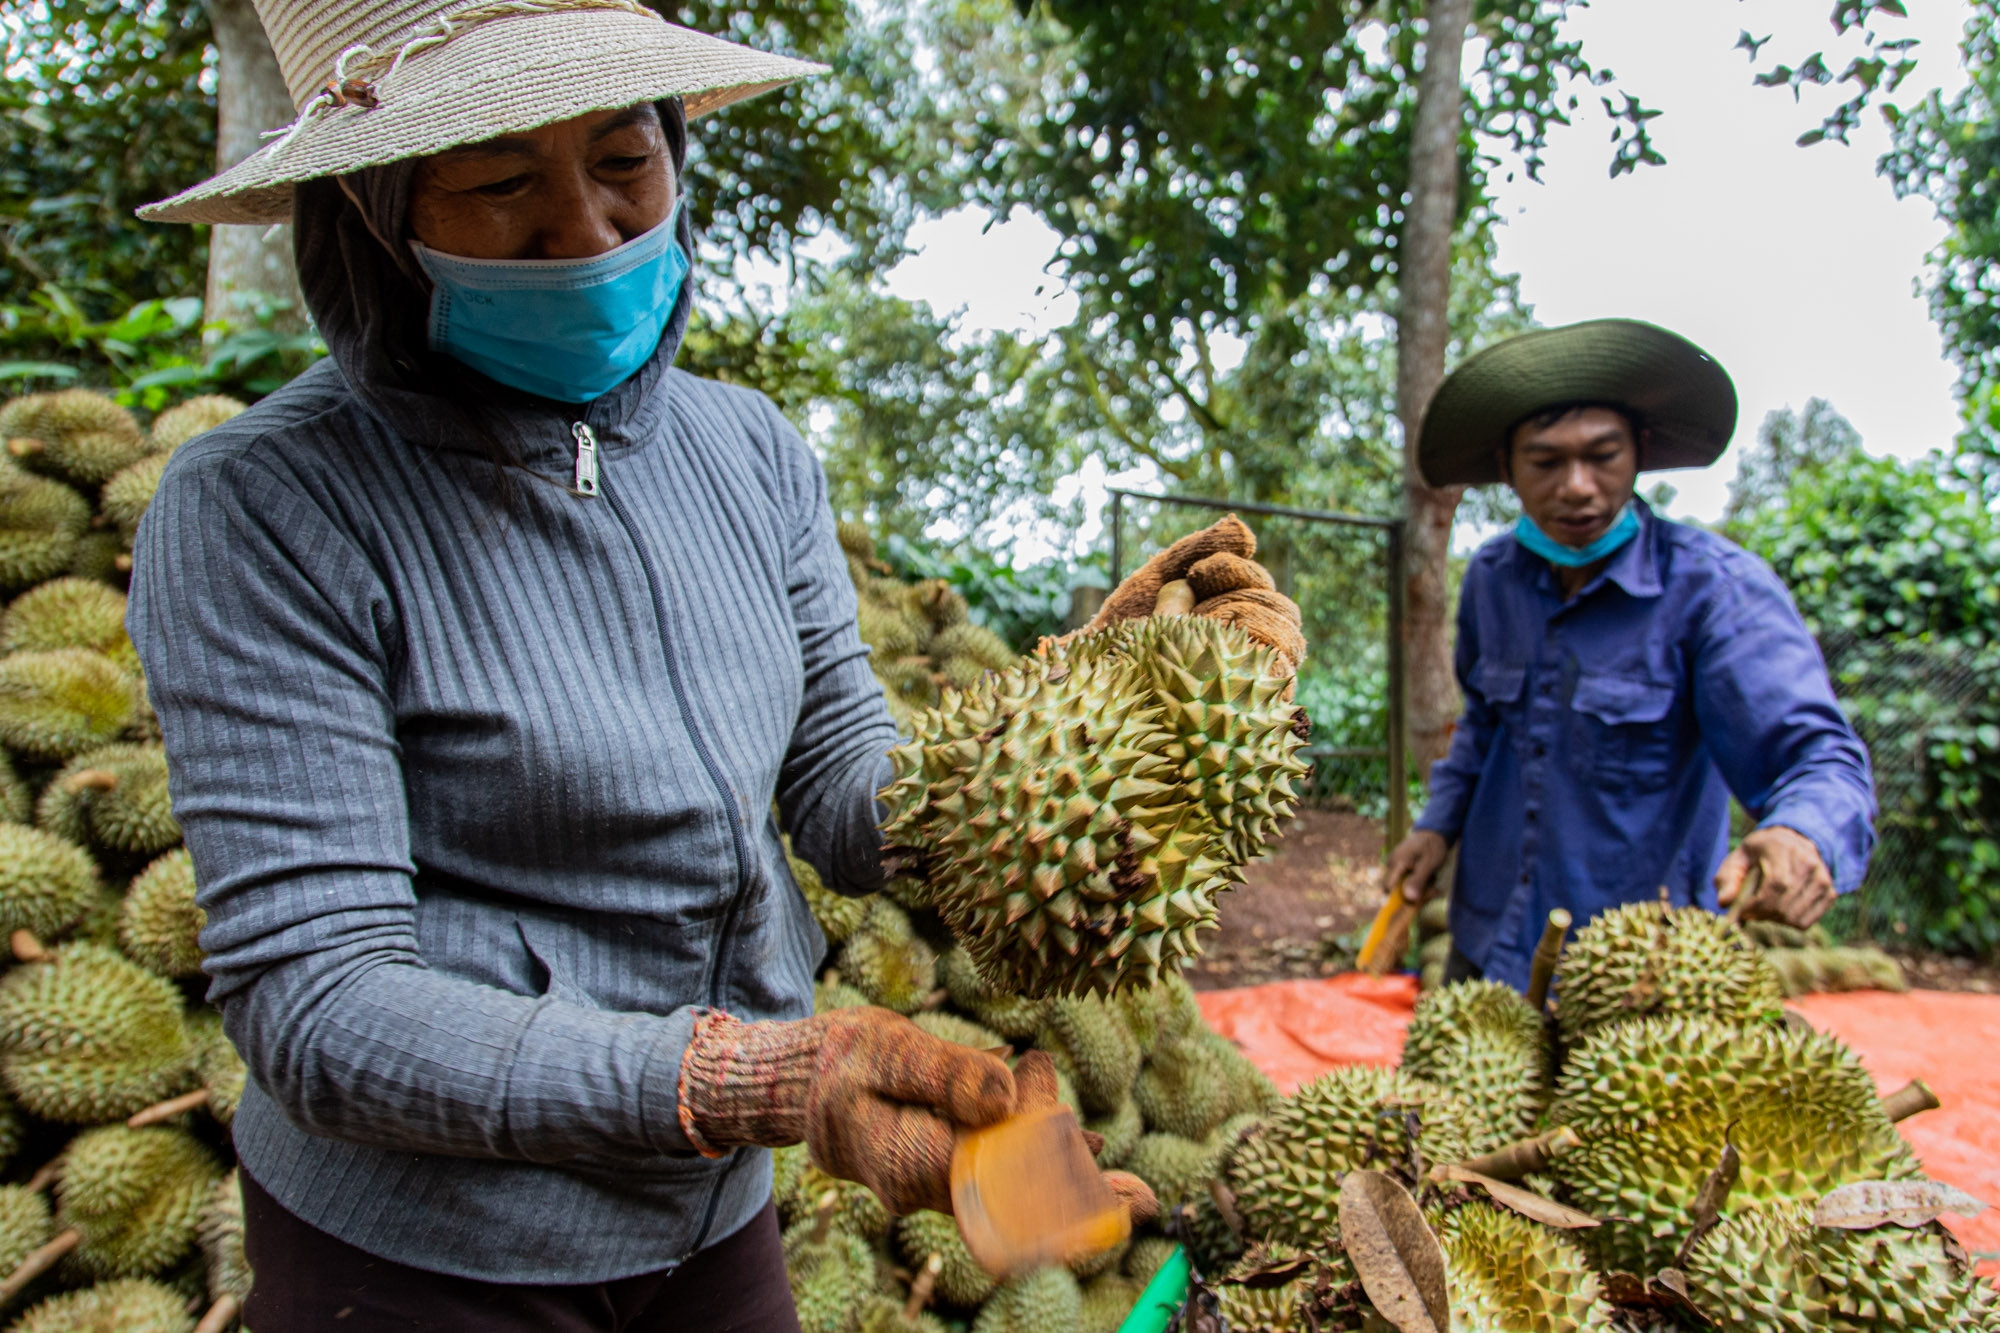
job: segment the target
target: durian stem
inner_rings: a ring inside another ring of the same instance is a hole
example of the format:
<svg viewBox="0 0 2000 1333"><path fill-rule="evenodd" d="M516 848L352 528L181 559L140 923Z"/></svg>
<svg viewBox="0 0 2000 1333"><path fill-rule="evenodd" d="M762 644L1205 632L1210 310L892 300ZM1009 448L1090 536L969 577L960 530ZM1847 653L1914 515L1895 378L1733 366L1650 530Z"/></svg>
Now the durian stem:
<svg viewBox="0 0 2000 1333"><path fill-rule="evenodd" d="M1492 1153L1458 1164L1467 1170L1504 1181L1518 1180L1523 1176L1544 1170L1553 1158L1562 1152L1580 1145L1581 1140L1570 1126L1562 1126L1543 1134L1511 1144Z"/></svg>
<svg viewBox="0 0 2000 1333"><path fill-rule="evenodd" d="M42 440L32 437L15 437L7 441L7 451L16 458L23 458L43 452L47 446Z"/></svg>
<svg viewBox="0 0 2000 1333"><path fill-rule="evenodd" d="M1881 1099L1882 1109L1892 1122L1898 1122L1922 1112L1941 1108L1941 1103L1933 1091L1920 1079L1913 1079L1909 1084Z"/></svg>
<svg viewBox="0 0 2000 1333"><path fill-rule="evenodd" d="M1532 958L1530 985L1526 994L1527 1001L1539 1012L1546 1010L1548 994L1560 957L1567 932L1572 923L1572 916L1566 909L1556 908L1550 912L1541 939Z"/></svg>
<svg viewBox="0 0 2000 1333"><path fill-rule="evenodd" d="M194 1329L194 1333L224 1333L236 1319L241 1310L241 1301L236 1297L227 1293L217 1298Z"/></svg>
<svg viewBox="0 0 2000 1333"><path fill-rule="evenodd" d="M60 1174L62 1158L58 1157L39 1168L25 1183L25 1188L31 1193L39 1193L48 1188L56 1181Z"/></svg>
<svg viewBox="0 0 2000 1333"><path fill-rule="evenodd" d="M183 1113L195 1110L207 1104L210 1094L209 1089L204 1087L175 1097L139 1111L130 1116L126 1123L128 1128L137 1129L161 1123Z"/></svg>
<svg viewBox="0 0 2000 1333"><path fill-rule="evenodd" d="M22 928L12 932L10 936L10 949L18 962L31 963L47 961L51 955L38 938L32 931Z"/></svg>
<svg viewBox="0 0 2000 1333"><path fill-rule="evenodd" d="M937 1277L941 1270L943 1262L942 1254L931 1253L922 1270L913 1281L909 1298L904 1309L904 1320L915 1323L930 1302ZM203 1333L198 1329L195 1333Z"/></svg>
<svg viewBox="0 0 2000 1333"><path fill-rule="evenodd" d="M812 1243L821 1244L827 1239L838 1202L838 1192L834 1189L830 1188L824 1191L817 1202L815 1224L810 1237Z"/></svg>
<svg viewBox="0 0 2000 1333"><path fill-rule="evenodd" d="M93 768L80 771L66 779L63 785L65 792L74 795L89 789L104 792L115 790L120 783L117 774L106 770Z"/></svg>
<svg viewBox="0 0 2000 1333"><path fill-rule="evenodd" d="M1239 1240L1244 1239L1244 1226L1234 1192L1220 1177L1214 1177L1207 1183L1210 1193L1219 1215L1232 1234Z"/></svg>
<svg viewBox="0 0 2000 1333"><path fill-rule="evenodd" d="M929 993L919 1005L919 1012L933 1012L943 1008L949 999L949 991L944 988L937 988Z"/></svg>
<svg viewBox="0 0 2000 1333"><path fill-rule="evenodd" d="M119 572L129 574L133 568L133 557L128 553L121 553L113 559L114 568Z"/></svg>
<svg viewBox="0 0 2000 1333"><path fill-rule="evenodd" d="M0 1306L9 1303L34 1280L47 1271L80 1243L82 1233L72 1226L31 1253L0 1285Z"/></svg>

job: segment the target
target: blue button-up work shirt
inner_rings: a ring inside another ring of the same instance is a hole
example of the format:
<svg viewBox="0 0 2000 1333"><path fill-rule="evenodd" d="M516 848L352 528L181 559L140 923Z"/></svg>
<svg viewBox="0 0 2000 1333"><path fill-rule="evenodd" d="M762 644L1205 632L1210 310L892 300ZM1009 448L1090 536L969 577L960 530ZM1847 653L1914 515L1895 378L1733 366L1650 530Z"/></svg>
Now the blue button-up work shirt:
<svg viewBox="0 0 2000 1333"><path fill-rule="evenodd" d="M1824 661L1783 586L1765 564L1724 538L1654 516L1637 500L1642 527L1572 601L1564 601L1550 564L1503 535L1474 554L1461 587L1455 667L1467 703L1447 756L1432 768L1430 801L1416 825L1461 842L1450 918L1455 947L1493 979L1526 988L1530 957L1550 909L1567 908L1579 926L1610 907L1667 895L1673 903L1716 907L1711 877L1728 849L1730 792L1763 825L1787 826L1813 840L1842 893L1860 884L1874 842L1872 781L1867 752L1835 702Z"/></svg>

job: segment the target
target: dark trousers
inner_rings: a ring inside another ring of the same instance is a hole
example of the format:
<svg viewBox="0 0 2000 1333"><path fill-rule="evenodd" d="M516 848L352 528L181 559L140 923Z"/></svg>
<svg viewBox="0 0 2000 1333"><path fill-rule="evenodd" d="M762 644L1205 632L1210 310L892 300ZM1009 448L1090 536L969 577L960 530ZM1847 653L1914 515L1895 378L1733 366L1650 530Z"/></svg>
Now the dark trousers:
<svg viewBox="0 0 2000 1333"><path fill-rule="evenodd" d="M1441 984L1450 985L1458 982L1483 979L1483 969L1468 958L1454 947L1448 954Z"/></svg>
<svg viewBox="0 0 2000 1333"><path fill-rule="evenodd" d="M427 1333L759 1333L800 1333L789 1290L776 1214L771 1204L736 1233L703 1249L675 1269L600 1283L573 1285L512 1285L454 1277L382 1260L320 1231L288 1212L246 1174L242 1175L247 1256L256 1276L244 1313L244 1325L261 1333L373 1333L377 1330L423 1330Z"/></svg>

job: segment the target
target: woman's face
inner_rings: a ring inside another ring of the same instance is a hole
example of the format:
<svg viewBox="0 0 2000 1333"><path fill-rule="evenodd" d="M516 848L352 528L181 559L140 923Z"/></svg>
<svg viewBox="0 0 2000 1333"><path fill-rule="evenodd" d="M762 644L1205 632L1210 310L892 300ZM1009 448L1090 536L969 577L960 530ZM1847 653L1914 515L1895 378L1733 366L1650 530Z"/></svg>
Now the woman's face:
<svg viewBox="0 0 2000 1333"><path fill-rule="evenodd" d="M651 102L620 110L606 111L452 150L422 160L415 175L410 220L415 238L430 249L461 257L498 260L590 258L658 227L671 212L677 191L668 139Z"/></svg>

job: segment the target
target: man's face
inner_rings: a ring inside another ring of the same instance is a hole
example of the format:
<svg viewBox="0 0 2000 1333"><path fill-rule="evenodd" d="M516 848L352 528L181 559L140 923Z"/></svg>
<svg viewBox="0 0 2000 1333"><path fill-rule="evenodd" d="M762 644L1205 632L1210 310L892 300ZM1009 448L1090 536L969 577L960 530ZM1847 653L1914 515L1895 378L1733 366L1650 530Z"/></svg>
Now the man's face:
<svg viewBox="0 0 2000 1333"><path fill-rule="evenodd" d="M1515 491L1526 513L1544 533L1567 546L1584 546L1604 534L1634 493L1640 452L1627 421L1619 412L1603 407L1579 408L1546 425L1525 424L1516 428L1510 447L1501 457L1502 474Z"/></svg>

